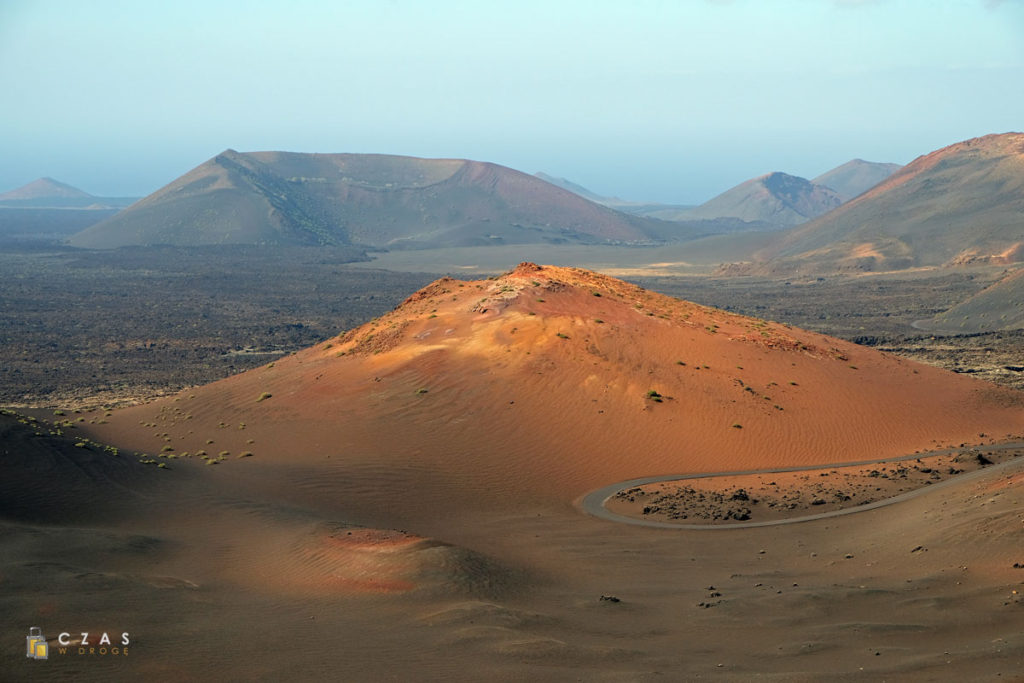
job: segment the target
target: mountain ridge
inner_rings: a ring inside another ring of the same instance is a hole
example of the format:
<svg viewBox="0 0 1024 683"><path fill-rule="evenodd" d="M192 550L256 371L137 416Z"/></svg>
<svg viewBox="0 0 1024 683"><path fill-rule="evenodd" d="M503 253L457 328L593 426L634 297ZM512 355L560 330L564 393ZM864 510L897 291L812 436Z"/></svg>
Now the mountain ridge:
<svg viewBox="0 0 1024 683"><path fill-rule="evenodd" d="M900 164L872 162L857 158L845 163L822 174L812 179L812 183L828 187L836 191L845 202L856 197L882 182L902 167Z"/></svg>
<svg viewBox="0 0 1024 683"><path fill-rule="evenodd" d="M859 196L811 222L788 231L777 244L756 254L755 269L879 270L975 263L1010 263L1021 259L1024 228L1019 217L1024 213L1024 133L1004 133L965 140L921 156Z"/></svg>
<svg viewBox="0 0 1024 683"><path fill-rule="evenodd" d="M699 236L697 229L617 212L524 173L492 163L461 159L426 159L393 155L315 154L285 152L238 152L229 149L200 165L114 217L71 238L71 245L97 248L160 243L186 245L219 243L284 244L344 244L391 249L529 243L652 243Z"/></svg>
<svg viewBox="0 0 1024 683"><path fill-rule="evenodd" d="M697 207L671 213L671 218L675 220L695 220L732 219L752 223L762 223L771 225L777 228L797 225L822 214L840 205L843 199L831 188L815 184L804 178L777 171L752 178L718 195ZM651 215L670 219L670 213L658 212Z"/></svg>

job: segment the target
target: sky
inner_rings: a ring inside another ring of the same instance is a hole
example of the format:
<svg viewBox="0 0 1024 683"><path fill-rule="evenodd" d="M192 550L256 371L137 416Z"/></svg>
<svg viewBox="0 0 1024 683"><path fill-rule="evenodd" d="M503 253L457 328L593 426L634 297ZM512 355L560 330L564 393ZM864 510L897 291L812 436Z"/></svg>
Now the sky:
<svg viewBox="0 0 1024 683"><path fill-rule="evenodd" d="M360 152L477 159L568 178L598 193L632 200L697 204L753 176L777 170L811 178L853 158L902 163L954 142L981 135L1024 129L1024 0L683 0L583 1L337 0L332 2L237 0L0 0L0 192L46 175L101 196L144 196L227 148L243 151Z"/></svg>

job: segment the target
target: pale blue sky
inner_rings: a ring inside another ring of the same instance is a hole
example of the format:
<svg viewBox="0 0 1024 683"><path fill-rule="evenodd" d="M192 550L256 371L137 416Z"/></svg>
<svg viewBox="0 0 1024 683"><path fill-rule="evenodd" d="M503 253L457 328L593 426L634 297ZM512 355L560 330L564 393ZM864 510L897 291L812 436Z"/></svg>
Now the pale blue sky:
<svg viewBox="0 0 1024 683"><path fill-rule="evenodd" d="M963 138L1024 128L1024 0L691 0L519 2L372 0L326 2L86 0L0 0L0 191L48 175L98 195L145 195L224 149L367 152L480 159L565 176L597 192L628 198L696 204L753 175L778 169L810 178L854 157L902 163Z"/></svg>

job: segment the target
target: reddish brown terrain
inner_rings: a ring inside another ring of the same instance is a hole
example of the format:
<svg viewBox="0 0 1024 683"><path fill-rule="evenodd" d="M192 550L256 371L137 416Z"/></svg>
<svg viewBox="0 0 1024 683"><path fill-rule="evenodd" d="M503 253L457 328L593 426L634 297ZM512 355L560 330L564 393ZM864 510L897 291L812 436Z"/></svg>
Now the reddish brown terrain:
<svg viewBox="0 0 1024 683"><path fill-rule="evenodd" d="M647 529L593 518L578 507L582 497L594 489L637 477L811 466L893 457L946 447L1022 439L1024 395L818 334L679 301L593 272L525 263L499 278L478 281L438 280L383 317L314 347L233 377L140 406L52 417L57 427L22 419L19 438L53 444L54 462L88 456L65 476L98 482L87 496L69 483L6 509L0 526L0 609L16 617L3 628L5 642L17 642L40 623L52 639L63 628L131 629L134 643L127 660L56 657L44 663L4 654L0 670L58 678L127 679L588 680L1013 680L1024 670L1024 577L1021 532L1024 475L1019 460L891 506L825 520L757 529ZM87 523L42 525L31 514L59 501L106 511ZM47 468L0 488L47 490Z"/></svg>
<svg viewBox="0 0 1024 683"><path fill-rule="evenodd" d="M344 335L264 367L166 400L117 412L99 434L139 450L157 452L168 444L175 453L205 450L251 451L262 460L316 462L328 455L350 459L372 442L377 465L405 463L413 452L420 467L481 485L496 479L535 495L544 490L575 496L604 483L642 474L792 466L898 455L977 439L980 432L1006 437L1018 432L1024 406L1018 394L822 335L698 306L583 270L524 265L499 279L470 282L443 279L412 296L398 309Z"/></svg>
<svg viewBox="0 0 1024 683"><path fill-rule="evenodd" d="M621 488L603 504L607 510L639 521L702 526L766 525L828 515L845 514L900 501L925 492L929 486L954 484L954 478L967 473L974 473L997 464L1010 463L1024 453L1024 448L989 449L979 448L939 454L928 453L870 464L803 468L757 474L730 474L718 476L691 475L683 479L668 479Z"/></svg>

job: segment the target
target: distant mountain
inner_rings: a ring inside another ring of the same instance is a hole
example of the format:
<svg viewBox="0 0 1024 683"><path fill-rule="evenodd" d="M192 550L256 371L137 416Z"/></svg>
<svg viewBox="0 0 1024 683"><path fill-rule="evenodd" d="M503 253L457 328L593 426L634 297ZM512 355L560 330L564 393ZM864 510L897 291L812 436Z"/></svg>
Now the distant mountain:
<svg viewBox="0 0 1024 683"><path fill-rule="evenodd" d="M52 209L63 208L112 210L128 206L138 198L130 197L98 197L56 180L44 177L33 181L19 188L0 194L0 208L37 209Z"/></svg>
<svg viewBox="0 0 1024 683"><path fill-rule="evenodd" d="M811 182L831 188L837 192L844 202L856 197L880 183L901 168L900 164L870 162L859 159L854 159L815 178Z"/></svg>
<svg viewBox="0 0 1024 683"><path fill-rule="evenodd" d="M96 197L74 187L50 178L40 178L14 190L0 193L0 246L49 242L57 243L82 230L114 215L122 208L134 202L135 198Z"/></svg>
<svg viewBox="0 0 1024 683"><path fill-rule="evenodd" d="M671 221L675 221L674 214L692 208L692 205L679 205L626 200L618 198L599 195L582 186L564 178L552 176L542 172L536 172L536 177L594 202L628 214ZM730 231L729 226L716 223L702 222L693 222L691 227L701 232L717 233Z"/></svg>
<svg viewBox="0 0 1024 683"><path fill-rule="evenodd" d="M833 211L784 235L776 245L757 254L762 266L820 270L875 270L975 263L1010 263L1022 260L1024 237L1024 133L1005 133L963 141L918 158L870 190Z"/></svg>
<svg viewBox="0 0 1024 683"><path fill-rule="evenodd" d="M650 215L668 220L699 220L728 219L750 223L752 229L793 226L823 214L841 204L842 200L834 190L811 182L806 179L780 172L774 172L744 182L696 207L682 211L668 212L656 212Z"/></svg>
<svg viewBox="0 0 1024 683"><path fill-rule="evenodd" d="M623 200L613 197L608 197L596 194L584 187L564 178L552 176L542 172L536 172L534 176L551 184L583 197L593 202L607 205L611 203L623 203Z"/></svg>
<svg viewBox="0 0 1024 683"><path fill-rule="evenodd" d="M69 244L82 247L105 248L133 245L164 244L184 246L214 244L348 244L367 247L424 248L525 243L650 243L698 236L698 230L651 219L627 215L599 205L535 177L496 164L459 159L426 159L389 155L268 152L241 153L228 149L117 215L72 237Z"/></svg>
<svg viewBox="0 0 1024 683"><path fill-rule="evenodd" d="M56 198L80 198L91 199L93 196L83 191L48 177L44 177L35 180L25 185L11 191L0 193L0 201L18 200L32 200Z"/></svg>

